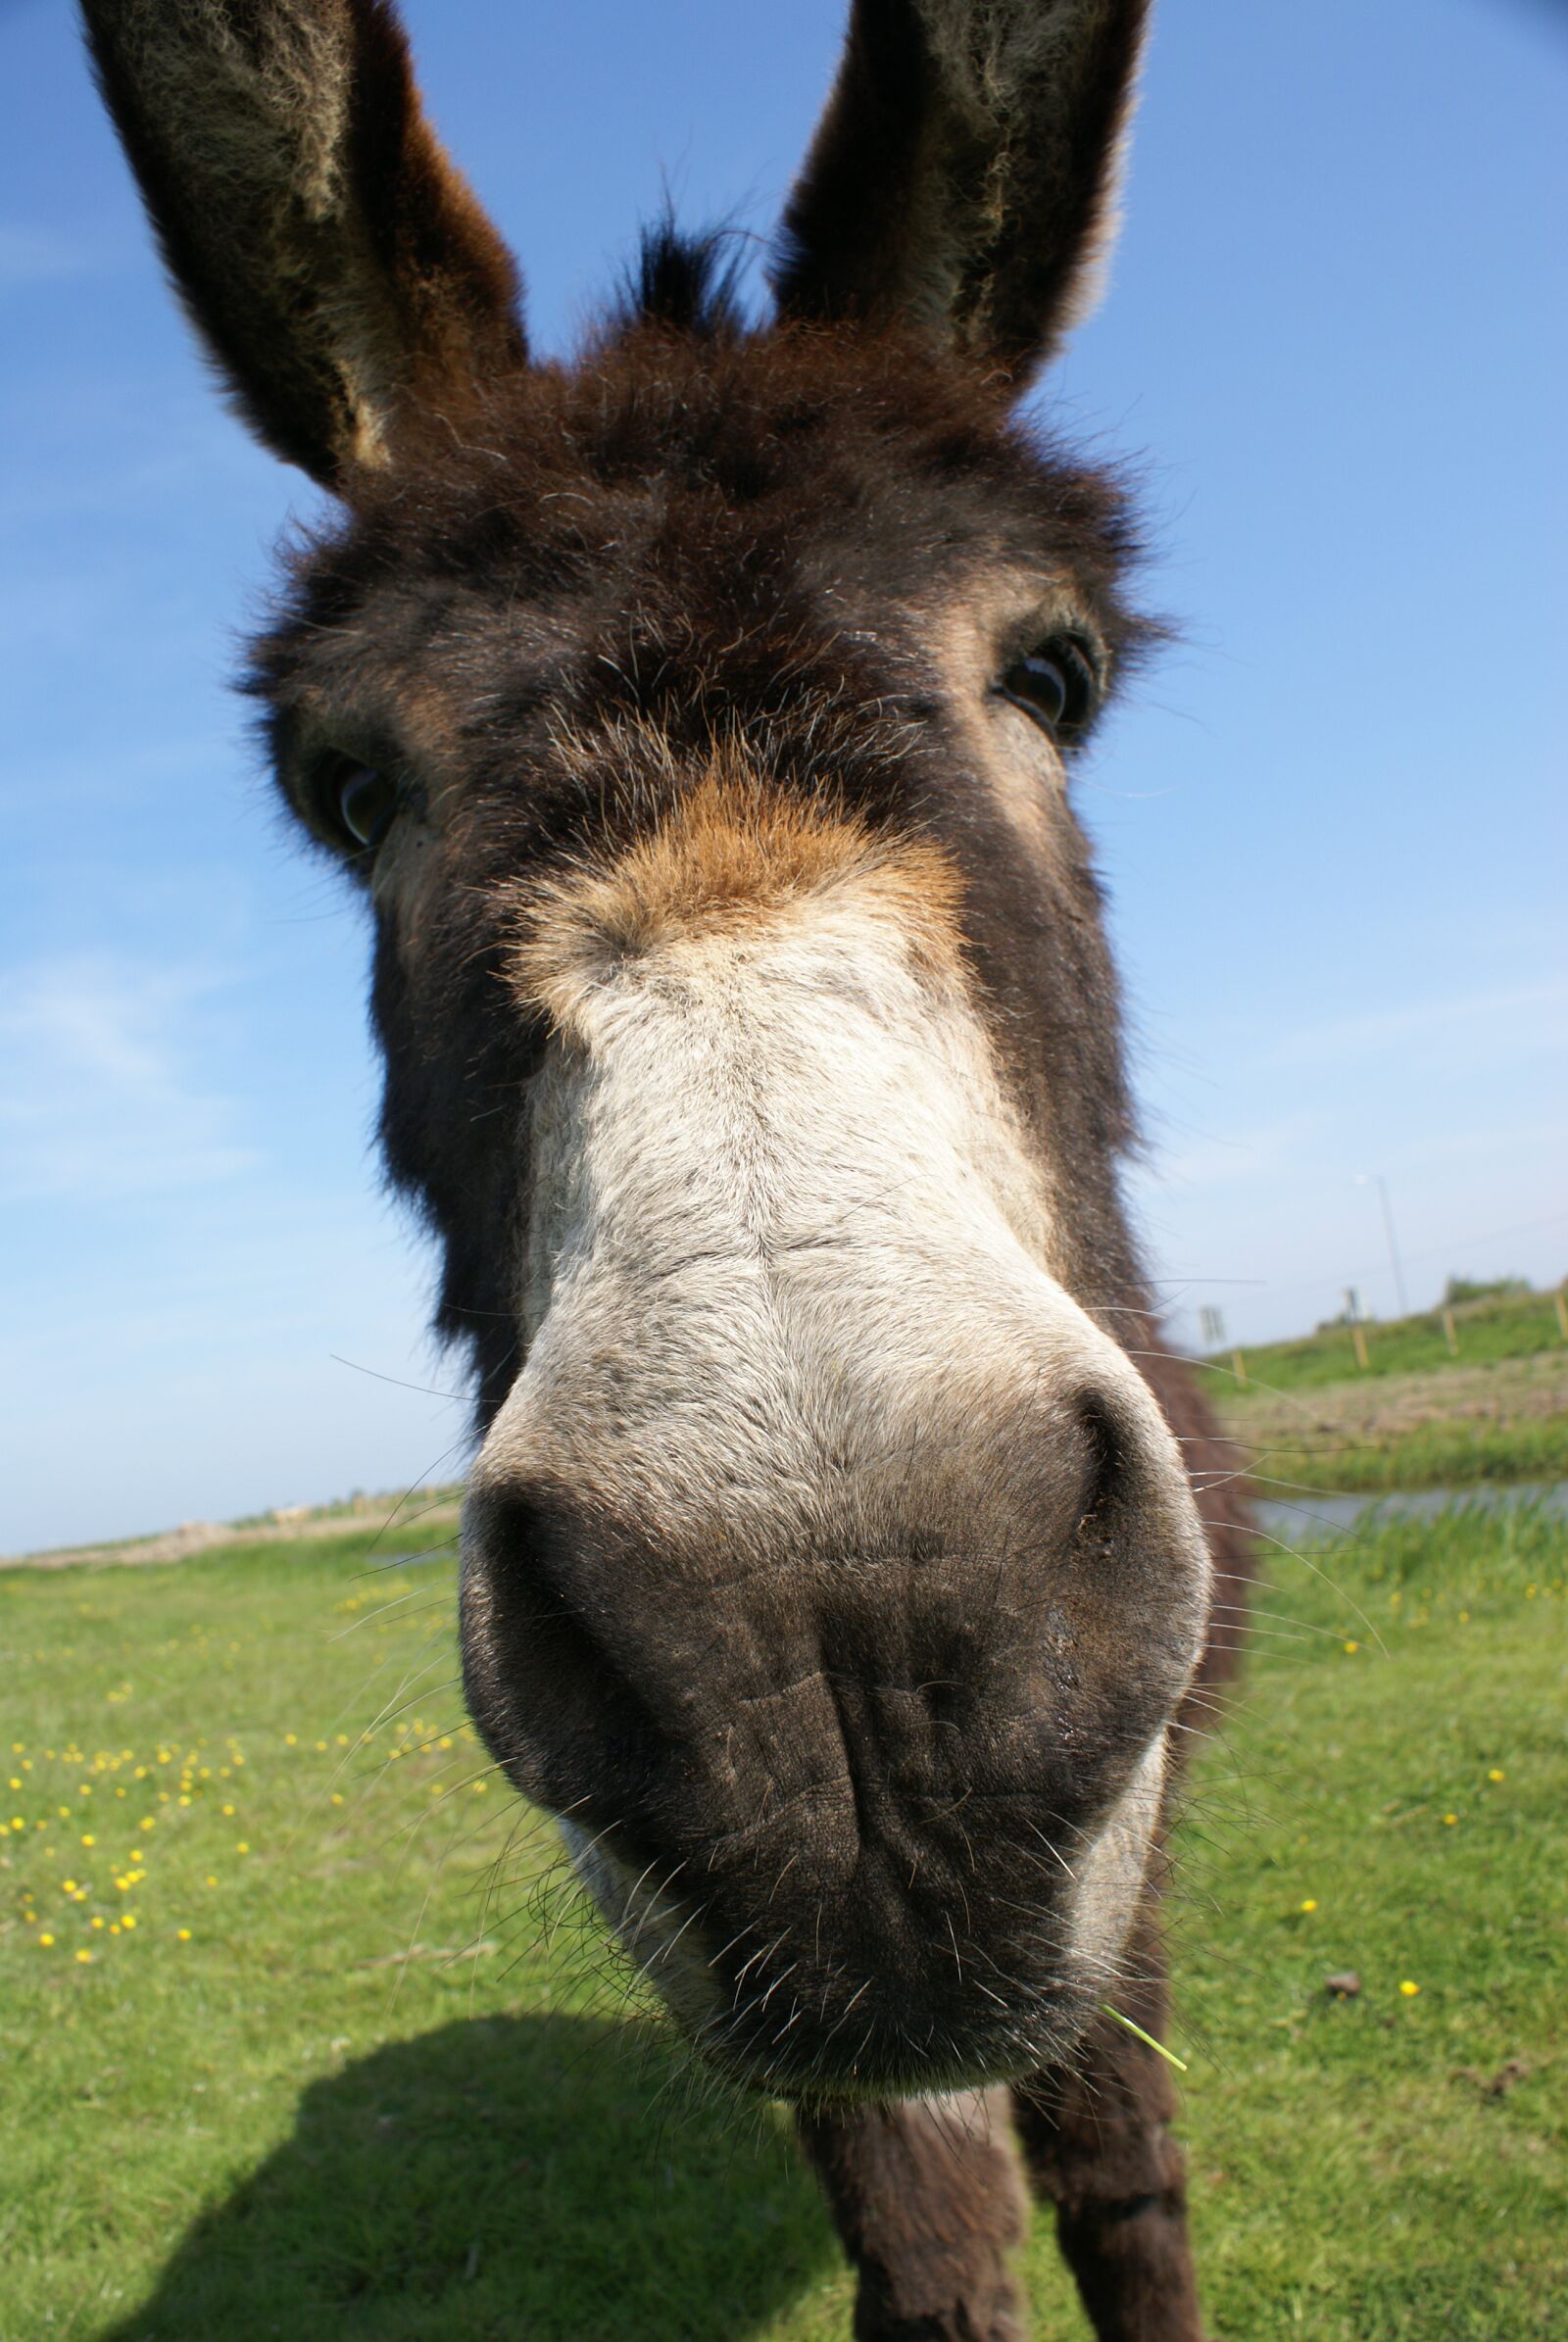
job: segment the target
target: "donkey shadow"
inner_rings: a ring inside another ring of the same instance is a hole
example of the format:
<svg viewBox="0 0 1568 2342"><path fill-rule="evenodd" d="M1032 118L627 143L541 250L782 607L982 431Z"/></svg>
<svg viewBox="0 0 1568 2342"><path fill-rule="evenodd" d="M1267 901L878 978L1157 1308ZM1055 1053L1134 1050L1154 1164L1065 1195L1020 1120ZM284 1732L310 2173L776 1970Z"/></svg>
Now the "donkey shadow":
<svg viewBox="0 0 1568 2342"><path fill-rule="evenodd" d="M291 2342L343 2335L357 2342L734 2342L775 2318L837 2260L813 2186L777 2118L723 2095L698 2096L662 2029L573 2015L547 2014L464 2020L378 2050L305 2090L292 2135L224 2200L198 2218L169 2263L152 2299L103 2336L102 2342Z"/></svg>

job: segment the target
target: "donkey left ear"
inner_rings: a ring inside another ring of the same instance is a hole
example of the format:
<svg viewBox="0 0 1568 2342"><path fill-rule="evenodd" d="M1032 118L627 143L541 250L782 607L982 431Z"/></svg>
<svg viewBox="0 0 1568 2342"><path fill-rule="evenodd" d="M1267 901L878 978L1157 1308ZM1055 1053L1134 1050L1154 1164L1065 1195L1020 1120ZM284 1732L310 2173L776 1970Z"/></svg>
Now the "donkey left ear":
<svg viewBox="0 0 1568 2342"><path fill-rule="evenodd" d="M358 468L389 461L402 435L471 401L476 383L526 363L515 268L507 249L435 139L420 107L405 38L390 0L82 0L94 64L178 290L245 415L264 442L325 485L345 490Z"/></svg>
<svg viewBox="0 0 1568 2342"><path fill-rule="evenodd" d="M855 318L927 331L983 368L1019 383L1093 307L1115 229L1118 169L1151 0L855 0L839 76L784 218L774 289L786 316Z"/></svg>

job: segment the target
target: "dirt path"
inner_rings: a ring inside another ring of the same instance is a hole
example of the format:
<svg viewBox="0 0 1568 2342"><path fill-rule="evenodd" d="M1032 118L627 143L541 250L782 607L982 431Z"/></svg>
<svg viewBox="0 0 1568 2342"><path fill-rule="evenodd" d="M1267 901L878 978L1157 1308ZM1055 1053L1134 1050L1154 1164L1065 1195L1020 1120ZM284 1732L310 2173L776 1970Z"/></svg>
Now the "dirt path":
<svg viewBox="0 0 1568 2342"><path fill-rule="evenodd" d="M414 1530L434 1539L457 1528L461 1490L441 1488L405 1496L383 1495L360 1498L339 1507L280 1507L257 1520L226 1524L192 1522L141 1538L0 1558L0 1568L55 1569L85 1565L118 1566L169 1563L222 1546L291 1543L368 1530Z"/></svg>
<svg viewBox="0 0 1568 2342"><path fill-rule="evenodd" d="M1267 1444L1327 1436L1339 1442L1383 1440L1436 1422L1498 1427L1568 1413L1568 1350L1550 1350L1475 1366L1351 1380L1298 1392L1230 1394L1220 1407L1227 1429L1240 1439Z"/></svg>

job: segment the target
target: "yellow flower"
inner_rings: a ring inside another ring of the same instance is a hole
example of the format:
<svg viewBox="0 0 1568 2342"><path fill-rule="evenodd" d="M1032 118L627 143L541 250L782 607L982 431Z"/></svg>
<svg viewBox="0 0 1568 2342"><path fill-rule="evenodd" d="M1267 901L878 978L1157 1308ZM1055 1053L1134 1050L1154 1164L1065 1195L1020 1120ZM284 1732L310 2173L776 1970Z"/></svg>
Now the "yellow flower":
<svg viewBox="0 0 1568 2342"><path fill-rule="evenodd" d="M156 1828L156 1818L148 1816L142 1819L139 1826L143 1831L149 1831Z"/></svg>
<svg viewBox="0 0 1568 2342"><path fill-rule="evenodd" d="M83 1948L77 1950L74 1956L76 1961L81 1964L90 1964L94 1956L90 1949Z"/></svg>
<svg viewBox="0 0 1568 2342"><path fill-rule="evenodd" d="M135 1915L126 1913L122 1916L121 1925L127 1929L134 1929L138 1923Z"/></svg>
<svg viewBox="0 0 1568 2342"><path fill-rule="evenodd" d="M1348 1655L1354 1655L1360 1647L1358 1641L1353 1639L1347 1639L1344 1644L1344 1650Z"/></svg>
<svg viewBox="0 0 1568 2342"><path fill-rule="evenodd" d="M1458 1818L1455 1813L1449 1812L1444 1815L1443 1819L1446 1826L1456 1826Z"/></svg>
<svg viewBox="0 0 1568 2342"><path fill-rule="evenodd" d="M1301 1913L1312 1913L1319 1907L1315 1898L1305 1898L1299 1906Z"/></svg>
<svg viewBox="0 0 1568 2342"><path fill-rule="evenodd" d="M248 1854L250 1848L247 1841L237 1841L236 1846L236 1851L241 1854Z"/></svg>
<svg viewBox="0 0 1568 2342"><path fill-rule="evenodd" d="M226 1804L221 1808L222 1814L226 1817L232 1817L237 1809L231 1804Z"/></svg>
<svg viewBox="0 0 1568 2342"><path fill-rule="evenodd" d="M181 1927L176 1930L177 1941L185 1942L191 1940L191 1930L186 1927Z"/></svg>
<svg viewBox="0 0 1568 2342"><path fill-rule="evenodd" d="M205 1883L210 1887L216 1887L218 1883L217 1876L213 1875L207 1875Z"/></svg>
<svg viewBox="0 0 1568 2342"><path fill-rule="evenodd" d="M38 1938L39 1946L52 1947L55 1941L54 1935L48 1931L41 1931Z"/></svg>
<svg viewBox="0 0 1568 2342"><path fill-rule="evenodd" d="M94 1916L91 1923L92 1927L96 1929L102 1929L106 1924L104 1920L101 1916Z"/></svg>
<svg viewBox="0 0 1568 2342"><path fill-rule="evenodd" d="M1406 1979L1400 1982L1398 1988L1401 1995L1407 1997L1413 1997L1419 1993L1421 1988L1418 1982Z"/></svg>
<svg viewBox="0 0 1568 2342"><path fill-rule="evenodd" d="M96 1842L95 1835L91 1833L82 1833L80 1842L83 1846L90 1848L94 1846Z"/></svg>
<svg viewBox="0 0 1568 2342"><path fill-rule="evenodd" d="M1489 1771L1489 1779L1493 1783L1501 1782L1505 1778L1505 1774L1502 1769L1494 1768Z"/></svg>
<svg viewBox="0 0 1568 2342"><path fill-rule="evenodd" d="M297 1745L297 1734L290 1732L284 1735L286 1745L291 1747Z"/></svg>
<svg viewBox="0 0 1568 2342"><path fill-rule="evenodd" d="M69 1894L74 1894L76 1887L76 1881L73 1878L68 1878L62 1881L62 1890Z"/></svg>

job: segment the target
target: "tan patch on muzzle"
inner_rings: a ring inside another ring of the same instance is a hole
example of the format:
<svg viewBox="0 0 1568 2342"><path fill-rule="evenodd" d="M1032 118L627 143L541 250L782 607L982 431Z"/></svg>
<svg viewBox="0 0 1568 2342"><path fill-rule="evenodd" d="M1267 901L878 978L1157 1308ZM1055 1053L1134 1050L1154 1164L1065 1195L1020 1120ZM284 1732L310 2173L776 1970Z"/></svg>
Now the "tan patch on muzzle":
<svg viewBox="0 0 1568 2342"><path fill-rule="evenodd" d="M810 899L853 893L858 903L896 922L916 960L952 975L963 957L958 916L961 883L948 856L931 841L908 834L880 837L857 814L829 797L795 798L759 782L737 751L722 748L663 823L614 858L589 863L539 884L523 903L510 972L521 998L547 1011L560 1029L572 1034L587 998L627 964L675 940L707 937L734 944Z"/></svg>

